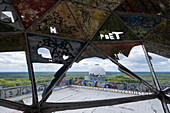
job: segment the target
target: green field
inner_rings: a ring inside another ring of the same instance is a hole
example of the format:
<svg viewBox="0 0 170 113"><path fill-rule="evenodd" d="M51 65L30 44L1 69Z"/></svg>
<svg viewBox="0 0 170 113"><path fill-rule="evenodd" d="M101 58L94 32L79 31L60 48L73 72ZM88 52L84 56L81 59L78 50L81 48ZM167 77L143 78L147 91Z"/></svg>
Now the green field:
<svg viewBox="0 0 170 113"><path fill-rule="evenodd" d="M0 72L0 86L6 87L10 87L21 86L25 84L26 85L30 84L30 83L28 73L24 72ZM126 75L122 73L116 72L106 72L106 81L111 82L116 82L133 83L139 83L138 81L133 79ZM51 81L54 77L55 72L36 72L35 75L37 83L47 82ZM169 84L170 86L170 72L158 72L157 74L156 72L160 84L165 85ZM88 75L88 72L68 72L67 74L66 72L66 77L64 79L83 79L85 78L83 77ZM146 72L136 72L136 74L149 83L152 84L152 77L150 73ZM25 82L28 81L29 81L29 82ZM22 83L17 83L20 82Z"/></svg>

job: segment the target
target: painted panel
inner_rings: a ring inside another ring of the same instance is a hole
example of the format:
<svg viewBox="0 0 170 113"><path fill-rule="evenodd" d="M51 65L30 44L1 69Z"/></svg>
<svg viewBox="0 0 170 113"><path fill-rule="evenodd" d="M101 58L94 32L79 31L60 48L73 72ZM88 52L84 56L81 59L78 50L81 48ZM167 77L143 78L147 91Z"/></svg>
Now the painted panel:
<svg viewBox="0 0 170 113"><path fill-rule="evenodd" d="M154 28L144 39L144 44L149 52L151 52L165 57L170 58L170 34L169 30L170 26L170 19L164 19L161 23Z"/></svg>
<svg viewBox="0 0 170 113"><path fill-rule="evenodd" d="M22 30L23 30L23 29L16 14L12 5L11 0L0 0L0 20L4 23L9 25L17 29ZM8 13L8 15L6 14L4 13ZM9 17L11 14L11 18Z"/></svg>
<svg viewBox="0 0 170 113"><path fill-rule="evenodd" d="M164 45L169 46L170 46L170 30L169 32L170 24L170 19L164 19L161 23L154 28L153 31L152 31L143 39L146 41L147 41L155 43Z"/></svg>
<svg viewBox="0 0 170 113"><path fill-rule="evenodd" d="M43 16L44 13L48 10L57 2L59 1L57 0L47 0L49 1L45 0L12 0L13 3L17 11L21 18L26 29L28 28L42 16Z"/></svg>
<svg viewBox="0 0 170 113"><path fill-rule="evenodd" d="M84 45L84 43L79 41L73 41L60 38L43 36L33 34L29 33L28 35L29 47L31 55L31 60L32 62L45 63L57 63L64 64L71 63L82 49ZM50 58L43 57L43 55L37 52L41 48L45 48L49 51L50 57Z"/></svg>
<svg viewBox="0 0 170 113"><path fill-rule="evenodd" d="M122 3L124 4L122 4L113 11L131 12L145 13L154 14L162 14L161 10L155 0L124 0L126 1Z"/></svg>
<svg viewBox="0 0 170 113"><path fill-rule="evenodd" d="M44 17L32 28L31 32L34 32L44 34L59 36L63 37L76 39L85 40L85 39L82 34L79 27L78 26L73 18L71 14L64 3L65 2L62 2L59 4ZM50 29L53 29L54 31L52 34L50 31Z"/></svg>
<svg viewBox="0 0 170 113"><path fill-rule="evenodd" d="M9 34L0 34L0 52L4 52L15 51L25 51L26 49L26 41L24 35L20 33L21 34L11 34L7 33Z"/></svg>
<svg viewBox="0 0 170 113"><path fill-rule="evenodd" d="M93 39L91 40L96 41L119 41L134 40L139 40L139 38L135 36L135 35L131 33L129 29L116 17L114 15L110 15L105 22L98 31L95 35ZM117 33L122 33L117 36L116 34L111 34L112 36L113 37L109 36L110 33L114 33L112 32ZM103 37L100 36L103 35Z"/></svg>
<svg viewBox="0 0 170 113"><path fill-rule="evenodd" d="M128 57L129 54L131 50L134 46L137 46L141 44L141 42L139 41L135 41L137 42L118 42L114 43L110 42L104 43L105 42L93 43L93 44L99 48L104 52L110 56L110 57L115 58L115 54L117 54L121 53L127 57Z"/></svg>
<svg viewBox="0 0 170 113"><path fill-rule="evenodd" d="M6 25L0 22L0 32L14 32L18 30L8 25Z"/></svg>
<svg viewBox="0 0 170 113"><path fill-rule="evenodd" d="M119 17L132 29L134 33L136 33L137 36L142 39L151 31L153 30L155 26L161 22L161 18L158 16L144 16L140 15L142 16L129 15L123 14L119 14Z"/></svg>
<svg viewBox="0 0 170 113"><path fill-rule="evenodd" d="M112 9L110 10L112 10L119 6L124 0L74 0L85 4L87 4L91 6L103 9L108 10Z"/></svg>
<svg viewBox="0 0 170 113"><path fill-rule="evenodd" d="M81 27L84 31L87 38L90 39L99 28L100 26L104 21L108 15L109 14L105 12L97 9L82 5L74 3L75 2L67 2L67 3L73 14L76 19Z"/></svg>
<svg viewBox="0 0 170 113"><path fill-rule="evenodd" d="M78 62L85 58L98 57L104 59L106 59L106 57L99 52L93 47L90 45L88 45L85 50L84 50L80 56L76 61L77 62Z"/></svg>

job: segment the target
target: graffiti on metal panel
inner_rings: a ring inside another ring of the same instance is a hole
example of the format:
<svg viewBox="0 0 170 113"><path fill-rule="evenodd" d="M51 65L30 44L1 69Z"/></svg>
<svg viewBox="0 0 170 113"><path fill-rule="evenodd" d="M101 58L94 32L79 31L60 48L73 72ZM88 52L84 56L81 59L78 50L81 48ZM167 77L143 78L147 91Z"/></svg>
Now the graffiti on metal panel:
<svg viewBox="0 0 170 113"><path fill-rule="evenodd" d="M140 16L127 16L123 15L125 16L120 15L121 19L136 33L138 37L143 38L152 30L153 30L153 29L156 25L160 23L161 19L158 17L156 17L152 16L154 17Z"/></svg>
<svg viewBox="0 0 170 113"><path fill-rule="evenodd" d="M69 20L65 20L62 16L61 18L60 12L53 11L55 12L52 13L52 17L51 15L48 15L46 19L43 20L43 21L45 25L36 25L37 27L36 31L51 31L49 32L53 33L51 29L55 29L54 30L54 33L56 30L57 34L64 33L69 34L73 34L73 32L78 32L77 28L74 26L68 26L67 23L69 23ZM62 28L58 28L58 30L55 26L54 28L53 26L55 25L58 24L58 26L62 26ZM52 28L49 27L51 26L53 27ZM68 18L70 18L69 16Z"/></svg>
<svg viewBox="0 0 170 113"><path fill-rule="evenodd" d="M90 39L95 33L106 18L109 14L101 10L96 9L91 7L86 6L74 3L75 2L67 2L67 3L71 10L74 16L78 22L80 26L84 31L87 38Z"/></svg>
<svg viewBox="0 0 170 113"><path fill-rule="evenodd" d="M68 59L65 59L66 61L75 57L76 56L72 56L74 55L69 51L74 51L73 47L72 46L69 42L65 40L60 43L57 42L57 40L45 39L43 39L43 40L39 42L38 46L39 48L44 47L50 48L48 47L52 48L51 54L52 58L56 59L54 58L61 58L62 60L63 56L63 55L68 56Z"/></svg>
<svg viewBox="0 0 170 113"><path fill-rule="evenodd" d="M114 34L118 32L118 33L121 32L119 33L123 32L124 33L119 35L120 37L118 41L134 40L139 40L139 38L137 37L132 33L131 32L122 22L122 21L119 20L116 16L112 15L111 14L103 24L95 35L93 39L91 40L96 41L109 41L105 38L101 39L100 34L107 35L112 32L114 32ZM117 41L117 37L116 40L109 40L112 41Z"/></svg>
<svg viewBox="0 0 170 113"><path fill-rule="evenodd" d="M41 36L32 34L29 34L29 40L31 55L32 56L31 58L32 62L36 62L53 63L59 63L63 64L71 62L79 52L83 46L81 42L75 41L65 40L57 38ZM49 52L50 56L50 58L46 58L42 56L42 54L37 51L42 48L46 48Z"/></svg>
<svg viewBox="0 0 170 113"><path fill-rule="evenodd" d="M57 5L57 7L52 10L48 13L49 14L45 16L30 30L33 32L44 34L46 34L58 36L64 37L77 39L81 39L85 40L85 39L82 34L80 30L73 17L63 2L61 2L61 3Z"/></svg>

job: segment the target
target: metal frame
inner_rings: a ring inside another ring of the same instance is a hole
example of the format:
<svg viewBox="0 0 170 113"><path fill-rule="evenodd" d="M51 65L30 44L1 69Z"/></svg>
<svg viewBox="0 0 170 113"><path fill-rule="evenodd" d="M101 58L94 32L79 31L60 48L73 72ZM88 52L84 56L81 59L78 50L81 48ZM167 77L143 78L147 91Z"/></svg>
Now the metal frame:
<svg viewBox="0 0 170 113"><path fill-rule="evenodd" d="M84 32L73 15L67 4L65 0L60 0L52 7L39 19L31 26L26 30L24 31L26 39L27 50L26 53L29 75L32 87L33 102L30 106L23 103L14 102L2 99L0 99L0 106L2 106L23 111L26 113L50 113L54 111L67 110L77 109L94 107L107 106L121 104L125 103L134 102L158 98L161 102L165 113L169 113L169 110L167 104L170 104L170 97L169 97L165 94L170 91L170 88L169 88L162 90L161 89L155 73L151 62L147 51L144 45L142 45L148 64L152 74L153 80L155 84L156 88L148 83L144 80L131 71L121 64L116 60L112 58L97 47L91 42L92 39L97 32L107 19L109 16L106 19L101 25L99 28L90 40L87 39ZM150 88L154 91L153 94L141 96L137 96L121 98L102 100L91 101L79 102L72 102L54 103L46 102L46 101L51 94L54 87L60 83L64 76L67 71L82 53L86 48L89 45L93 46L98 52L99 52L109 59L119 67L119 70L131 77L138 80ZM83 35L86 40L85 45L73 61L69 64L64 65L55 73L55 77L52 81L48 87L43 93L43 97L39 102L38 100L38 96L36 86L35 76L34 74L33 65L31 61L29 48L29 44L27 35L27 31L29 31L32 26L33 26L51 10L60 3L63 1L65 4L69 11L73 17L73 18L79 27ZM115 16L137 37L132 31L129 26L124 23L119 16L115 12L111 10L107 10L99 8L75 1L73 1L79 4L86 5L90 7L96 8L110 13L109 15L113 14ZM18 15L17 16L23 28L23 25ZM129 14L134 14L132 13L126 13ZM165 17L166 15L165 16L161 16L161 17ZM10 32L13 33L17 33L15 32ZM141 14L144 15L146 14Z"/></svg>

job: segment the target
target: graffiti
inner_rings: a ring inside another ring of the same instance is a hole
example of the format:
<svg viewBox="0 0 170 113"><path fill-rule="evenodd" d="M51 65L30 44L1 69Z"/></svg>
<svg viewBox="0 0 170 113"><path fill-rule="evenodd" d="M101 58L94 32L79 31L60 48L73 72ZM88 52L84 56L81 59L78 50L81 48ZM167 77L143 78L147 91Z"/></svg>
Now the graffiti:
<svg viewBox="0 0 170 113"><path fill-rule="evenodd" d="M76 85L83 85L81 80L73 80L75 79L71 80L72 81L71 84Z"/></svg>
<svg viewBox="0 0 170 113"><path fill-rule="evenodd" d="M151 92L151 89L150 89L146 86L142 84L136 83L131 83L127 85L127 89L131 91L145 92Z"/></svg>
<svg viewBox="0 0 170 113"><path fill-rule="evenodd" d="M45 36L41 36L33 34L30 33L28 38L29 38L30 49L32 58L30 59L34 62L49 63L62 63L60 64L70 63L75 57L79 52L81 49L83 45L83 43L78 41L73 41L57 38L49 37ZM36 51L41 48L45 48L48 49L50 53L49 53L51 57L49 58L42 57L42 54L40 54Z"/></svg>
<svg viewBox="0 0 170 113"><path fill-rule="evenodd" d="M52 17L51 15L49 15L43 20L41 21L45 24L41 25L39 25L39 24L35 26L37 27L36 31L43 31L43 30L47 31L48 30L49 32L50 27L54 27L55 30L57 33L64 33L73 34L74 30L75 32L79 32L78 31L75 26L69 26L66 24L71 22L70 21L63 18L60 14L60 12L53 11L55 12L52 13ZM56 26L58 25L61 27L55 27ZM70 18L69 15L68 18Z"/></svg>
<svg viewBox="0 0 170 113"><path fill-rule="evenodd" d="M131 26L129 27L133 27L131 28L135 27L150 28L155 27L153 26L157 23L155 19L156 18L152 18L141 16L128 16L124 17L126 16L122 17L124 16L121 17L122 19L123 20Z"/></svg>
<svg viewBox="0 0 170 113"><path fill-rule="evenodd" d="M30 29L33 32L44 34L59 36L64 37L78 39L85 39L82 34L79 27L74 19L72 15L66 6L64 2L60 2L57 6L46 15L36 24ZM52 32L51 29L51 28L53 28Z"/></svg>
<svg viewBox="0 0 170 113"><path fill-rule="evenodd" d="M97 29L98 31L98 29L102 23L106 18L108 15L109 14L105 12L94 8L90 7L75 3L75 2L68 1L67 3L71 10L73 14L80 26L84 31L86 36L87 36L88 39L92 38L92 37L96 31ZM92 0L91 2L93 2Z"/></svg>
<svg viewBox="0 0 170 113"><path fill-rule="evenodd" d="M114 82L100 81L84 80L76 80L72 79L71 81L72 81L70 85L74 85L85 86L95 87L104 88L108 88L120 90L126 90L131 91L135 92L133 91L140 92L152 92L152 90L146 86L142 84L138 83L118 83Z"/></svg>
<svg viewBox="0 0 170 113"><path fill-rule="evenodd" d="M74 51L74 49L73 49L71 44L67 41L65 40L60 43L57 43L57 40L45 39L43 39L43 40L39 42L39 45L38 43L39 48L42 47L51 47L52 49L51 54L53 59L54 58L58 58L56 57L61 58L63 58L63 54L64 55L68 56L68 59L65 59L66 61L75 57L76 56L72 56L74 55L70 52L70 50Z"/></svg>
<svg viewBox="0 0 170 113"><path fill-rule="evenodd" d="M96 41L108 41L107 39L103 39L101 40L100 34L108 34L113 31L114 31L121 32L119 31L123 32L123 35L121 35L121 41L126 40L139 40L139 38L137 37L132 33L131 32L122 22L122 21L119 20L116 16L112 15L111 14L103 24L95 35L93 39L91 40ZM114 41L116 42L118 40L111 40L111 41L115 42Z"/></svg>
<svg viewBox="0 0 170 113"><path fill-rule="evenodd" d="M126 84L122 83L116 83L117 87L117 89L122 90L126 90Z"/></svg>
<svg viewBox="0 0 170 113"><path fill-rule="evenodd" d="M104 38L107 39L116 40L120 40L120 36L119 35L124 33L122 32L112 32L110 33L109 34L109 35L100 34L101 40ZM114 37L114 35L115 35L115 36Z"/></svg>
<svg viewBox="0 0 170 113"><path fill-rule="evenodd" d="M160 19L159 17L155 17L141 16L120 16L123 21L139 36L137 37L143 38L158 24L159 24L161 20Z"/></svg>

